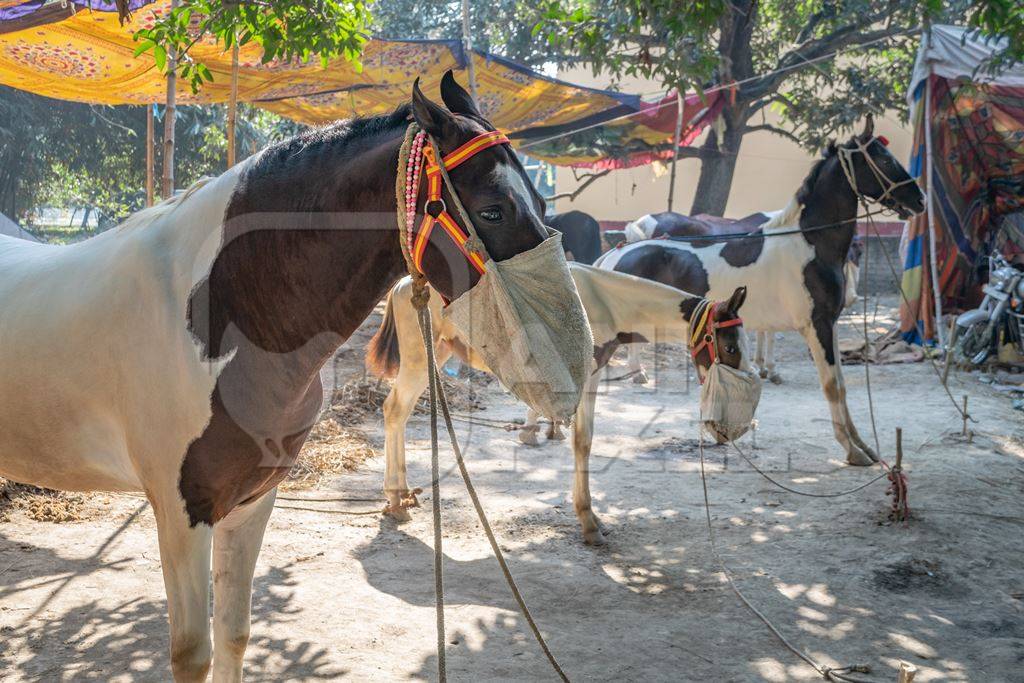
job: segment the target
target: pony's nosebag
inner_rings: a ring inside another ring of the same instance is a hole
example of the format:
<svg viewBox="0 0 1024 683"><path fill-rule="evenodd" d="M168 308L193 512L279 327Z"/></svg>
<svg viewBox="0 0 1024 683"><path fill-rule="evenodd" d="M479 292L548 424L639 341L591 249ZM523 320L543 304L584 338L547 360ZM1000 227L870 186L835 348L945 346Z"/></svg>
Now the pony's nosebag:
<svg viewBox="0 0 1024 683"><path fill-rule="evenodd" d="M554 419L567 420L575 413L590 367L593 354L593 340L589 324L562 250L560 234L555 234L534 248L501 262L487 261L486 271L477 284L445 308L444 312L484 360L506 389L540 414Z"/></svg>
<svg viewBox="0 0 1024 683"><path fill-rule="evenodd" d="M761 394L761 381L756 374L747 370L738 370L716 361L711 365L702 388L701 399L701 416L705 426L720 443L739 438L750 428Z"/></svg>

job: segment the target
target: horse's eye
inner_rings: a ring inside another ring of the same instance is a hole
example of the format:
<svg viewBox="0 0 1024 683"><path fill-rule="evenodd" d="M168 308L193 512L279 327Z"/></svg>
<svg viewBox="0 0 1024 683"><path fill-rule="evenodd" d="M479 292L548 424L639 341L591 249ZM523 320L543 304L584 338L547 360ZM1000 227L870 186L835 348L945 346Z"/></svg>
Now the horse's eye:
<svg viewBox="0 0 1024 683"><path fill-rule="evenodd" d="M732 345L727 345L725 348L726 353L733 355L737 354L738 353L738 349L736 346Z"/></svg>
<svg viewBox="0 0 1024 683"><path fill-rule="evenodd" d="M488 207L479 211L478 215L485 220L489 222L500 222L502 219L502 211L497 207Z"/></svg>

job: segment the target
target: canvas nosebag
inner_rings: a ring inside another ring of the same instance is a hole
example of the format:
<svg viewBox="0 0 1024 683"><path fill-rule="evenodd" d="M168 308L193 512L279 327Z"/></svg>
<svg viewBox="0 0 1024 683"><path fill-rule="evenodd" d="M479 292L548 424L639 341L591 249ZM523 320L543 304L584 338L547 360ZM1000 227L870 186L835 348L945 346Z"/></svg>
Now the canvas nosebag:
<svg viewBox="0 0 1024 683"><path fill-rule="evenodd" d="M590 327L562 250L560 233L555 232L534 248L497 263L489 258L446 173L472 156L495 145L508 144L508 139L498 131L483 133L442 158L434 140L411 124L400 152L397 191L400 204L399 219L403 250L411 273L422 278L422 259L431 234L446 233L481 276L477 283L445 308L443 315L450 319L507 390L539 413L552 419L569 420L576 410L590 367L594 347ZM416 228L417 202L421 172L427 175L427 199L424 218ZM447 184L452 205L462 222L462 227L450 215L441 195Z"/></svg>
<svg viewBox="0 0 1024 683"><path fill-rule="evenodd" d="M500 262L488 261L486 270L476 285L445 308L443 315L451 320L509 391L539 413L554 419L569 419L574 413L590 368L593 352L593 341L590 328L561 246L561 235L557 233L534 248Z"/></svg>
<svg viewBox="0 0 1024 683"><path fill-rule="evenodd" d="M704 427L721 443L737 439L750 429L759 402L761 391L761 381L755 373L736 369L716 361L708 369L701 393L701 416L704 422Z"/></svg>

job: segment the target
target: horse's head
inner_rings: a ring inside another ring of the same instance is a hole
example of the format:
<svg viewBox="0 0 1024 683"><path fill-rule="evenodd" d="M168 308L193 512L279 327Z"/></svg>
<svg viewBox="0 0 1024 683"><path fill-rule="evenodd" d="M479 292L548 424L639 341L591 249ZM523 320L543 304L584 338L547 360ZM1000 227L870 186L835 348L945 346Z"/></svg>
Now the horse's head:
<svg viewBox="0 0 1024 683"><path fill-rule="evenodd" d="M549 235L542 221L546 204L530 181L519 159L508 144L497 144L477 153L450 171L451 187L443 187L443 199L445 208L466 234L472 234L457 211L451 193L454 188L489 256L499 262L535 247ZM417 124L435 140L442 155L447 155L479 136L496 129L482 116L473 99L455 80L449 70L441 80L441 96L446 108L434 103L423 94L417 82L413 86L412 113ZM449 300L454 300L473 287L481 276L443 230L434 229L423 253L422 269L431 285ZM417 222L422 222L428 182L423 179L419 200Z"/></svg>
<svg viewBox="0 0 1024 683"><path fill-rule="evenodd" d="M750 363L746 351L746 340L739 311L745 300L747 293L746 287L738 287L727 301L712 305L707 314L706 321L691 319L691 347L695 364L701 377L705 377L712 363L716 360L734 369L746 371L750 370ZM694 317L699 317L702 313L699 307L694 312Z"/></svg>
<svg viewBox="0 0 1024 683"><path fill-rule="evenodd" d="M868 114L863 132L855 136L838 150L841 163L855 193L875 201L894 211L903 219L922 212L924 208L924 196L919 186L903 166L892 154L888 148L888 141L883 137L874 135L873 115Z"/></svg>

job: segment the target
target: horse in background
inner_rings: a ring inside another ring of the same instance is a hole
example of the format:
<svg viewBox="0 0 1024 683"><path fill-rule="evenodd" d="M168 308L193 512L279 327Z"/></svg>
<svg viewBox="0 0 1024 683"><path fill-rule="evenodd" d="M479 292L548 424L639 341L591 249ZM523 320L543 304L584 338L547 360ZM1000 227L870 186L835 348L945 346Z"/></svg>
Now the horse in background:
<svg viewBox="0 0 1024 683"><path fill-rule="evenodd" d="M855 234L858 207L862 199L874 201L906 218L924 210L923 194L917 184L887 148L885 139L873 136L873 120L869 114L863 132L841 145L830 143L786 208L769 216L757 236L739 239L711 238L695 242L660 239L638 241L607 252L594 265L606 269L633 274L712 298L724 296L740 283L748 286L749 300L745 310L745 322L749 327L770 332L796 329L803 335L815 362L821 386L829 404L834 432L850 464L869 465L878 457L860 436L849 413L841 366L836 325L845 301L845 264Z"/></svg>
<svg viewBox="0 0 1024 683"><path fill-rule="evenodd" d="M547 215L544 220L545 224L561 232L563 236L563 246L565 250L567 259L588 265L592 264L602 253L601 231L599 222L588 214L578 210L572 210L567 212Z"/></svg>
<svg viewBox="0 0 1024 683"><path fill-rule="evenodd" d="M782 212L758 212L740 219L731 219L702 214L688 216L674 212L664 212L646 215L626 225L623 232L627 243L658 238L716 236L761 235L764 224ZM756 349L753 363L759 370L759 375L777 385L783 381L776 369L774 333L749 327L756 335ZM848 251L843 270L845 284L843 309L850 308L858 299L857 289L863 245L859 237L855 237ZM628 364L633 383L646 384L649 380L640 358L640 346L634 345L628 349ZM694 239L691 244L705 246L713 242Z"/></svg>
<svg viewBox="0 0 1024 683"><path fill-rule="evenodd" d="M685 342L689 338L691 318L702 298L668 286L632 276L570 262L570 270L590 322L594 340L594 356L592 371L572 425L575 465L573 501L586 544L603 545L605 530L592 510L589 480L589 460L594 430L594 409L600 372L620 345L646 341L659 329ZM366 364L373 374L395 380L383 405L386 464L384 490L387 501L386 513L400 520L410 519L407 509L418 504L407 483L405 459L405 427L416 403L429 382L425 349L412 300L412 280L404 278L390 291L381 325L367 347ZM437 367L441 367L452 355L482 372L488 369L442 313L442 306L437 296L429 298L433 323L433 342ZM726 365L743 370L749 367L743 330L737 325L720 329L712 325L718 357ZM737 319L747 293L741 286L733 291L724 305L716 309L714 324ZM703 348L694 358L700 374L705 372L711 363L710 347ZM521 433L531 430L528 423Z"/></svg>

